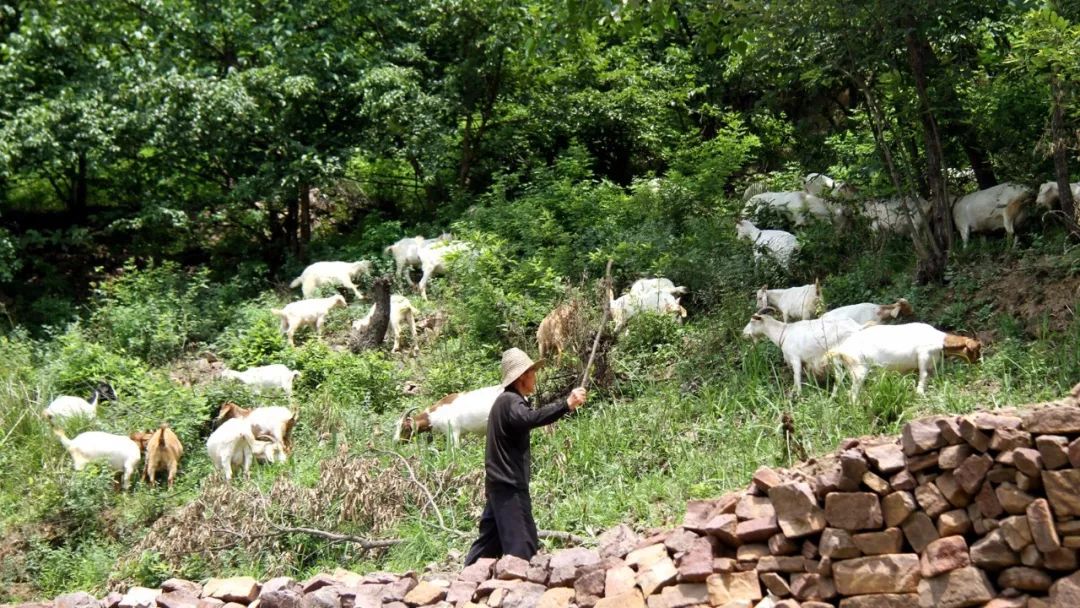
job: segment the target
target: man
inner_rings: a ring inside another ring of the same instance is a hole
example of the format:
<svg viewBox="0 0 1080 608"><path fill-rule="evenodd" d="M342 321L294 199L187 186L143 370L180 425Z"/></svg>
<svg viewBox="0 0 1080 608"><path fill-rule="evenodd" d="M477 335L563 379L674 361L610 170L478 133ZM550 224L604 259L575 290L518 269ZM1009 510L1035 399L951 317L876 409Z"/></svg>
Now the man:
<svg viewBox="0 0 1080 608"><path fill-rule="evenodd" d="M502 353L502 385L506 389L496 400L489 415L485 456L485 487L487 503L479 523L479 537L472 546L465 560L467 566L482 557L498 557L507 554L529 560L538 550L537 528L533 518L529 491L530 471L530 429L550 424L584 404L587 394L583 387L575 388L567 398L534 410L530 408L526 399L535 392L536 369L540 364L532 361L526 353L516 347Z"/></svg>

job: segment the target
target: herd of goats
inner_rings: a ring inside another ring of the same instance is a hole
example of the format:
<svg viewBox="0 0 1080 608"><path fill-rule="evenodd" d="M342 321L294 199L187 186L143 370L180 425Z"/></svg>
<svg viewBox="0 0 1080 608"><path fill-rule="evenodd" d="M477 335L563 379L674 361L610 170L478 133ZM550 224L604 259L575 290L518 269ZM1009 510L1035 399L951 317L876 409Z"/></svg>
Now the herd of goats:
<svg viewBox="0 0 1080 608"><path fill-rule="evenodd" d="M793 372L795 394L800 392L804 370L821 379L831 367L836 377L834 396L844 376L850 376L853 401L871 368L918 372L917 392L923 395L932 367L944 356L954 356L973 363L981 358L981 344L975 339L943 332L925 323L903 322L915 312L905 298L891 304L861 303L835 308L817 316L822 304L819 283L782 289L761 288L756 294L756 309L741 334L753 340L765 337L777 346ZM165 472L171 488L184 447L166 422L152 432L137 432L127 436L89 430L69 439L57 423L69 417L96 417L98 402L117 399L112 387L102 382L87 399L66 395L55 398L42 413L70 455L77 471L96 460L121 474L121 487L126 490L143 459L142 478L153 486L159 473ZM785 268L799 247L797 236L779 229L758 229L748 218L766 207L800 227L811 218L844 224L854 190L819 173L804 178L804 191L764 192L760 184L751 185L744 196L744 218L736 222L737 236L752 242L755 260L767 255ZM247 477L252 461L284 462L292 448L291 435L298 413L284 406L245 408L229 401L221 406L206 445L212 464L228 481L239 466ZM372 273L372 262L323 261L311 264L289 286L300 287L304 298L273 311L290 346L298 329L311 326L319 338L330 310L348 305L342 294L317 299L319 288L328 285L352 290L358 301L364 297L353 280ZM953 217L965 245L971 232L1004 228L1011 238L1032 203L1049 210L1057 201L1057 183L1047 182L1036 193L1022 185L1007 183L954 199ZM407 412L396 425L395 440L406 441L423 432L440 432L456 446L462 433L485 434L490 407L503 388L497 385L446 396L419 413ZM608 289L608 304L616 335L626 330L629 319L644 312L683 318L687 314L680 301L687 289L661 277L637 280L619 299ZM437 238L405 237L384 250L394 258L398 274L411 282L410 269L419 268L423 276L415 286L426 301L429 280L446 272L450 255L467 250L470 246L445 234ZM873 230L903 232L920 229L930 205L921 199L899 198L862 202L861 207ZM256 392L279 389L292 401L292 384L300 372L277 363L240 371L224 369L220 377L240 381ZM537 334L540 357L561 356L570 341L575 303L557 306L540 323ZM391 295L389 326L394 351L399 351L402 328L409 325L416 349L416 310L405 295ZM353 329L364 329L372 320L374 305L365 317L353 322ZM1080 198L1080 185L1070 184L1074 197Z"/></svg>

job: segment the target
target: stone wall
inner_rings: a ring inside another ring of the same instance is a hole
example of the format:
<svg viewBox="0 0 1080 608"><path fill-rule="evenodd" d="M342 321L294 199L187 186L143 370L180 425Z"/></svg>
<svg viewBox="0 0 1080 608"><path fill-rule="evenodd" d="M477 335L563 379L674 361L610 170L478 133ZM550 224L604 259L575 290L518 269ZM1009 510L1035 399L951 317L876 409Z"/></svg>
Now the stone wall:
<svg viewBox="0 0 1080 608"><path fill-rule="evenodd" d="M904 426L900 437L848 440L834 453L789 469L758 468L748 488L714 500L690 502L680 528L653 531L643 537L624 525L602 534L596 548L567 548L526 561L513 556L479 562L450 577L335 572L299 582L283 577L260 584L252 578L212 579L204 584L167 580L160 589L135 589L99 600L85 594L64 595L52 602L53 608L404 608L408 607L597 608L678 608L704 606L734 608L962 608L1080 608L1080 581L1077 552L1080 547L1080 384L1066 399L1016 410L922 418Z"/></svg>

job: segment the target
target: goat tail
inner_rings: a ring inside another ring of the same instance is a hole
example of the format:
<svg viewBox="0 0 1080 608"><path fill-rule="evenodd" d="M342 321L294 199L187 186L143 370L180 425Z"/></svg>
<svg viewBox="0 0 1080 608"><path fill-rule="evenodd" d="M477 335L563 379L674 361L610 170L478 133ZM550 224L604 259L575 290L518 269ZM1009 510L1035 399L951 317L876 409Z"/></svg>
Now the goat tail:
<svg viewBox="0 0 1080 608"><path fill-rule="evenodd" d="M392 253L393 251L394 245L391 245L384 248L384 254L388 255Z"/></svg>
<svg viewBox="0 0 1080 608"><path fill-rule="evenodd" d="M271 314L281 318L285 318L285 314L283 309L281 309L271 308L270 310Z"/></svg>
<svg viewBox="0 0 1080 608"><path fill-rule="evenodd" d="M290 288L296 288L298 287L302 284L303 280L303 274L292 281L289 285Z"/></svg>

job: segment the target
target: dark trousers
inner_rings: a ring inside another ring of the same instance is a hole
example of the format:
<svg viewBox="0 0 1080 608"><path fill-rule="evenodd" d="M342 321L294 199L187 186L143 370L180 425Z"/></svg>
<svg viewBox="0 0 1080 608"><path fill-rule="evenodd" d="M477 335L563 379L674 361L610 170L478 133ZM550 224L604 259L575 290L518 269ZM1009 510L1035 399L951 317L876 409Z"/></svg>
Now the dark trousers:
<svg viewBox="0 0 1080 608"><path fill-rule="evenodd" d="M479 523L479 537L473 544L465 560L465 565L469 565L482 557L498 558L504 555L512 555L528 560L537 552L539 544L536 525L532 514L531 499L528 491L501 484L491 484L486 487L487 503Z"/></svg>

